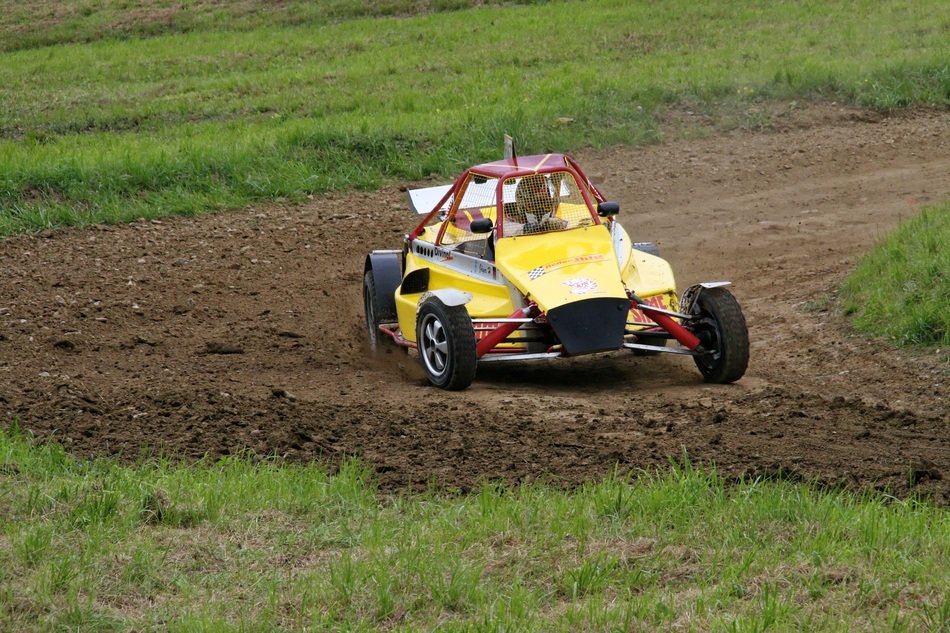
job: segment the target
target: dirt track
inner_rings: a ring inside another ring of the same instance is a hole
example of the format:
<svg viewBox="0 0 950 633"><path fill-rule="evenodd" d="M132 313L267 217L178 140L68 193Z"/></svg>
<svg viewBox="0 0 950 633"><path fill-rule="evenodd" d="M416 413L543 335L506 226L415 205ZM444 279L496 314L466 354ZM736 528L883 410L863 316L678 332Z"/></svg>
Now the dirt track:
<svg viewBox="0 0 950 633"><path fill-rule="evenodd" d="M55 438L79 454L139 455L146 446L191 456L232 453L245 447L298 460L359 455L375 469L385 490L437 483L466 489L483 480L546 479L570 484L599 476L617 464L634 469L660 466L687 453L695 462L714 462L728 475L767 473L924 494L950 504L950 427L948 423L947 350L896 353L858 336L827 306L857 257L900 220L950 194L950 112L916 111L889 117L827 105L781 116L772 133L736 133L651 147L576 154L590 175L602 177L602 191L621 202L623 223L638 240L657 240L683 286L701 280L731 279L749 322L753 353L748 375L734 386L705 386L689 358L610 355L549 364L484 367L472 389L450 395L422 385L415 358L396 353L372 362L363 352L360 287L363 259L368 248L394 248L413 221L396 186L374 193L327 197L302 206L275 205L206 217L59 232L0 241L0 408L40 437Z"/></svg>

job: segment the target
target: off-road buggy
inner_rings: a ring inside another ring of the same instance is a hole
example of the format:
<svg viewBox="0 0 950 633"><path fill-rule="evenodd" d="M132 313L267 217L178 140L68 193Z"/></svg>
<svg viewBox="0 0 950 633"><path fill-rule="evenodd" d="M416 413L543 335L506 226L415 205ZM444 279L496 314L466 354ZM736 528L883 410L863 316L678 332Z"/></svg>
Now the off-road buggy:
<svg viewBox="0 0 950 633"><path fill-rule="evenodd" d="M410 208L425 217L405 238L401 250L373 250L365 260L363 291L369 346L375 351L385 342L416 350L427 379L437 387L454 390L466 388L474 381L477 364L567 357L616 350L690 354L706 382L727 383L739 379L746 370L749 353L747 326L739 305L722 281L689 286L678 299L672 270L651 243L635 243L617 220L619 204L607 201L572 158L561 153L518 157L508 148L505 159L470 167L451 185L409 191Z"/></svg>

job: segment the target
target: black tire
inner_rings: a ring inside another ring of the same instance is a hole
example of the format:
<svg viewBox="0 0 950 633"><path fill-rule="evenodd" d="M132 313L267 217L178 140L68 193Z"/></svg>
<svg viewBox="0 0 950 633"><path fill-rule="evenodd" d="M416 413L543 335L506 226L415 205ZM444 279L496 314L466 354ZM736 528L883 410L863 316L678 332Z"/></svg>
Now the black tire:
<svg viewBox="0 0 950 633"><path fill-rule="evenodd" d="M748 366L749 354L749 342L747 326L739 304L731 293L723 287L702 290L692 307L691 313L697 316L691 321L690 330L698 337L707 353L693 357L697 367L704 377L705 382L722 384L736 381L743 376Z"/></svg>
<svg viewBox="0 0 950 633"><path fill-rule="evenodd" d="M421 365L430 383L437 387L448 390L461 390L467 388L474 380L477 362L476 341L472 322L464 306L447 306L436 297L430 297L423 302L417 314L416 339Z"/></svg>
<svg viewBox="0 0 950 633"><path fill-rule="evenodd" d="M364 273L363 285L364 311L367 329L368 345L371 352L375 353L379 351L381 341L379 325L383 323L388 323L396 320L396 314L390 314L391 310L385 308L379 303L374 274L372 268Z"/></svg>

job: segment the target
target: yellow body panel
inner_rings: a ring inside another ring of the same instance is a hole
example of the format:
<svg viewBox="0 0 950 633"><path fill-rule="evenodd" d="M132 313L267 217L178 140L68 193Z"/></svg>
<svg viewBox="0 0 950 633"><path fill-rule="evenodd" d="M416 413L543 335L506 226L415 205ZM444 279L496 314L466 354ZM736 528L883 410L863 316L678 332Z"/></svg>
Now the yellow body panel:
<svg viewBox="0 0 950 633"><path fill-rule="evenodd" d="M515 309L508 288L505 284L489 283L443 266L435 265L410 253L407 255L404 276L420 268L429 268L429 285L430 289L451 288L470 293L473 300L465 306L472 317L508 317ZM414 342L416 338L415 328L416 314L420 298L425 293L400 294L400 287L395 294L398 321L404 338Z"/></svg>
<svg viewBox="0 0 950 633"><path fill-rule="evenodd" d="M670 265L662 258L633 249L629 262L622 274L624 281L630 289L638 295L644 297L671 292L675 294L675 282Z"/></svg>
<svg viewBox="0 0 950 633"><path fill-rule="evenodd" d="M620 257L621 276L626 287L650 304L659 307L672 310L678 310L678 301L675 280L672 269L667 261L657 256L634 249L629 247ZM633 309L631 313L631 321L646 323L653 322L639 310ZM622 232L625 244L632 244L631 238L618 223L612 229Z"/></svg>
<svg viewBox="0 0 950 633"><path fill-rule="evenodd" d="M610 235L605 226L599 225L535 235L516 236L499 240L496 246L496 264L505 277L532 301L536 302L541 310L545 312L559 306L585 299L604 297L626 297Z"/></svg>

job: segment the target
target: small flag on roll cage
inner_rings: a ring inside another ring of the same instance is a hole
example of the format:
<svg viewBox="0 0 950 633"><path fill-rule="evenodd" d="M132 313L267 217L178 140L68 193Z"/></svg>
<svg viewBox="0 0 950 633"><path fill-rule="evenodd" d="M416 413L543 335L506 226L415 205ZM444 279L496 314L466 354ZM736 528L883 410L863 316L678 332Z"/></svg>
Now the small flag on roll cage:
<svg viewBox="0 0 950 633"><path fill-rule="evenodd" d="M517 158L514 143L514 139L510 135L506 134L504 136L504 160L510 160L517 165Z"/></svg>

